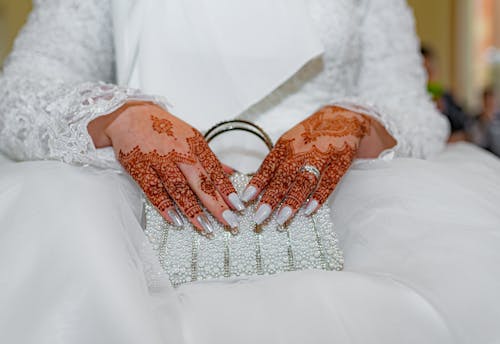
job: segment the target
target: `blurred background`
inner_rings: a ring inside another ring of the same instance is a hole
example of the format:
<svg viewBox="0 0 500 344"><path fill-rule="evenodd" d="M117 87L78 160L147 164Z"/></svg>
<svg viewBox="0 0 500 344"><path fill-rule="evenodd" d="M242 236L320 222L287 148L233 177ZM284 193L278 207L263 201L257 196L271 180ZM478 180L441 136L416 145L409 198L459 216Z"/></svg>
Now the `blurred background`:
<svg viewBox="0 0 500 344"><path fill-rule="evenodd" d="M407 0L413 10L416 18L417 30L423 46L422 51L426 57L425 62L429 75L429 90L441 111L449 117L454 133L451 140L470 140L500 155L500 117L497 113L497 97L500 86L500 0ZM0 0L0 64L11 49L13 40L26 18L31 8L31 0ZM490 128L498 118L498 129Z"/></svg>

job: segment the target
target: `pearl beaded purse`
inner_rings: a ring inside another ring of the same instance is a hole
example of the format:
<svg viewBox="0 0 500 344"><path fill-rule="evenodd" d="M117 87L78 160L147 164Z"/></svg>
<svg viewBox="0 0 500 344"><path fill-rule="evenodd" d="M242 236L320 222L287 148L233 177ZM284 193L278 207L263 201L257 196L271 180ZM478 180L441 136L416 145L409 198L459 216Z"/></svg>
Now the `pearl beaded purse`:
<svg viewBox="0 0 500 344"><path fill-rule="evenodd" d="M157 254L161 266L174 286L200 280L228 278L236 278L241 276L266 275L289 271L310 269L339 270L343 269L343 254L339 246L337 235L330 217L330 211L327 205L322 206L316 213L307 217L301 209L286 226L280 226L273 215L261 225L257 227L253 219L258 201L248 205L240 215L239 233L234 235L229 232L207 212L208 217L214 225L215 238L209 239L197 233L186 218L184 227L176 227L166 222L149 200L144 201L145 233ZM226 131L241 130L257 135L271 150L272 142L264 131L250 122L236 120L221 123L215 126L205 134L207 142ZM242 173L236 172L229 177L238 193L242 193L251 177Z"/></svg>

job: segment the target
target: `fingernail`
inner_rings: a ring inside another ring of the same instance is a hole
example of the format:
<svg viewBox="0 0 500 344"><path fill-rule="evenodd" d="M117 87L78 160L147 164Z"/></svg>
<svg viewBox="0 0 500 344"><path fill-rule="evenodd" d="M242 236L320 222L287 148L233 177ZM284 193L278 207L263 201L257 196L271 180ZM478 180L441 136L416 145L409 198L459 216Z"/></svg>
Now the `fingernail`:
<svg viewBox="0 0 500 344"><path fill-rule="evenodd" d="M241 211L245 209L245 207L243 203L240 199L236 193L232 193L230 194L229 194L228 198L232 205L239 211Z"/></svg>
<svg viewBox="0 0 500 344"><path fill-rule="evenodd" d="M168 215L171 219L174 225L178 227L182 227L184 224L184 223L181 217L175 209L169 209L167 213Z"/></svg>
<svg viewBox="0 0 500 344"><path fill-rule="evenodd" d="M253 186L248 186L245 190L241 198L243 202L247 202L252 199L255 195L257 191L257 189Z"/></svg>
<svg viewBox="0 0 500 344"><path fill-rule="evenodd" d="M205 214L204 214L197 216L197 221L199 222L203 229L203 234L210 238L214 237L213 236L214 227Z"/></svg>
<svg viewBox="0 0 500 344"><path fill-rule="evenodd" d="M279 225L283 225L290 217L292 214L292 208L288 206L286 206L280 210L278 215L277 217L277 221Z"/></svg>
<svg viewBox="0 0 500 344"><path fill-rule="evenodd" d="M235 228L238 227L239 221L237 216L233 212L229 210L225 210L222 214L222 216L227 223L228 223L231 228Z"/></svg>
<svg viewBox="0 0 500 344"><path fill-rule="evenodd" d="M254 216L254 221L255 221L257 225L259 225L267 219L271 213L271 207L267 204L262 204L258 209Z"/></svg>
<svg viewBox="0 0 500 344"><path fill-rule="evenodd" d="M236 235L240 232L239 231L238 228L233 228L230 230L231 234Z"/></svg>
<svg viewBox="0 0 500 344"><path fill-rule="evenodd" d="M317 208L318 207L318 203L317 201L313 199L308 204L305 210L305 214L308 216L312 214Z"/></svg>

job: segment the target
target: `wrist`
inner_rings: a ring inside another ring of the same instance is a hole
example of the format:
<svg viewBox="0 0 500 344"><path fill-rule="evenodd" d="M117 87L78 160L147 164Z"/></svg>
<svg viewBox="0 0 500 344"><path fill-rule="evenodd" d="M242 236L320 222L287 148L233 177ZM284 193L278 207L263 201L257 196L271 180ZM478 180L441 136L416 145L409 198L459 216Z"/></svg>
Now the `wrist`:
<svg viewBox="0 0 500 344"><path fill-rule="evenodd" d="M89 123L87 127L88 132L92 139L95 147L98 148L108 147L112 145L112 141L111 136L108 130L109 126L119 117L127 110L133 107L145 105L149 103L141 102L137 102L129 102L120 107L120 108L109 114L100 116L96 118Z"/></svg>

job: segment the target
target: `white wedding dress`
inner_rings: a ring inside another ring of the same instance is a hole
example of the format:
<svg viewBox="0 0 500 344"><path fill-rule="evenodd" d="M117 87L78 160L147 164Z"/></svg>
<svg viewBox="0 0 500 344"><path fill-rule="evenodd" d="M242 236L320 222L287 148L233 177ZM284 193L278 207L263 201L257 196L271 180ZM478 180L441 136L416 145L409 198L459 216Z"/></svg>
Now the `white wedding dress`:
<svg viewBox="0 0 500 344"><path fill-rule="evenodd" d="M336 103L363 111L378 118L397 141L397 145L375 160L356 161L329 200L345 256L344 272L306 271L228 281L199 282L172 288L158 266L141 230L141 190L122 172L110 149L96 150L86 130L87 122L120 106L128 99L144 95L134 90L114 85L114 59L109 0L39 0L5 65L0 81L0 220L0 343L446 343L500 343L500 271L500 160L466 143L443 147L449 127L427 97L412 15L403 0L306 0L308 8L325 47L325 54L307 65L272 94L240 115L261 125L275 138L321 105ZM228 162L238 157L234 144L220 140L214 149ZM240 147L249 155L262 158L249 143Z"/></svg>

